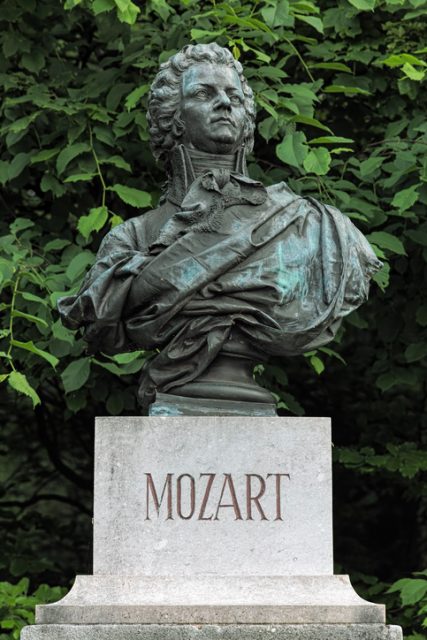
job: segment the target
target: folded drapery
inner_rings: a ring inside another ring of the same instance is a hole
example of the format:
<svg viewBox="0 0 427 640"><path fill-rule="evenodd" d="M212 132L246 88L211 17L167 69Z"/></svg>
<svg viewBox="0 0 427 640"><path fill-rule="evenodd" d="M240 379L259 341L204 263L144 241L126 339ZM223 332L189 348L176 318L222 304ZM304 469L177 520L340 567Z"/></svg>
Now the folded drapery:
<svg viewBox="0 0 427 640"><path fill-rule="evenodd" d="M228 339L232 330L238 330L245 339L267 354L294 355L324 345L333 338L343 318L367 299L370 276L381 266L367 241L350 220L336 209L296 195L283 182L268 188L246 176L223 169L211 169L194 180L182 202L167 219L154 240L150 242L146 215L131 219L110 232L102 243L96 261L77 295L60 299L59 308L64 324L73 329L83 326L92 351L114 353L135 349L160 349L159 353L148 361L141 379L140 396L150 399L156 390L165 392L196 379L213 361Z"/></svg>

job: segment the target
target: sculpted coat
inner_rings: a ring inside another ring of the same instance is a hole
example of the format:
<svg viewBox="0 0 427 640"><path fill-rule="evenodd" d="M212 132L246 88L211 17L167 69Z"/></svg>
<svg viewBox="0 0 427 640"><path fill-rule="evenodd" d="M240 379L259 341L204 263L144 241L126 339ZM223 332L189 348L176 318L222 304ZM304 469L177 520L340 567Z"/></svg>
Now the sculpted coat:
<svg viewBox="0 0 427 640"><path fill-rule="evenodd" d="M245 161L245 144L242 133L233 146L201 148L184 136L170 148L167 162L169 182L162 204L154 210L128 220L108 233L101 244L96 261L76 295L59 300L59 308L64 324L73 329L82 327L91 351L112 354L136 349L155 350L143 372L139 396L143 404L148 404L157 392L180 394L181 387L198 379L222 353L264 361L270 356L293 356L326 344L333 338L343 318L367 299L370 278L380 265L368 242L348 218L334 208L295 194L282 182L267 188L247 176ZM215 79L211 110L219 116L212 126L237 121L232 105L219 104L219 91L231 84L229 80ZM192 77L193 85L203 84L200 79Z"/></svg>

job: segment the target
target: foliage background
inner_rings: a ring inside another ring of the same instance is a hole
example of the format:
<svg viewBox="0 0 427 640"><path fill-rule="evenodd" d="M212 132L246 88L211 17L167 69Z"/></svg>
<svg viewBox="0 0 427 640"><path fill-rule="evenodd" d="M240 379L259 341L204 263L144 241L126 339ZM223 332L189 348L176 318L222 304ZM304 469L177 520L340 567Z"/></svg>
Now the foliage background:
<svg viewBox="0 0 427 640"><path fill-rule="evenodd" d="M88 357L82 339L61 326L55 307L59 295L77 288L107 229L157 204L164 176L150 154L145 112L148 87L160 63L188 42L218 41L242 59L259 108L256 153L250 163L250 174L268 184L286 179L294 190L336 205L366 233L385 265L373 287L369 303L348 318L333 348L256 368L259 379L276 393L281 414L332 415L335 447L335 541L337 570L350 573L359 591L371 599L389 603L389 620L403 625L408 639L427 639L423 624L427 614L426 433L427 299L426 280L427 242L427 124L426 120L427 4L425 0L251 0L242 3L190 0L65 0L4 0L0 4L0 286L2 291L0 344L1 418L0 524L2 535L0 550L0 638L18 638L20 626L31 620L34 602L58 598L76 573L90 572L91 482L94 415L136 413L134 392L144 353Z"/></svg>

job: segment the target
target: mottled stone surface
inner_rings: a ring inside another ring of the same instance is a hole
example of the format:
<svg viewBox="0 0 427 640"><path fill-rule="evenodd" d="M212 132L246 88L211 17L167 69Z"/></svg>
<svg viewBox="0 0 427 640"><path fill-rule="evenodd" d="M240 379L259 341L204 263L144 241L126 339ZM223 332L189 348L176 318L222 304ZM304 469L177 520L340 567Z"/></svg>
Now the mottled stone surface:
<svg viewBox="0 0 427 640"><path fill-rule="evenodd" d="M25 628L22 633L21 640L402 640L402 632L400 627L377 624L355 624L339 625L318 624L306 625L204 625L200 626L184 625L37 625Z"/></svg>
<svg viewBox="0 0 427 640"><path fill-rule="evenodd" d="M366 602L355 593L347 576L332 575L332 525L330 420L323 418L152 417L99 418L97 422L96 445L94 543L94 576L78 576L71 592L58 603L36 607L36 626L22 630L22 640L131 640L135 638L150 640L210 640L214 638L255 640L271 636L295 640L402 640L399 629L385 626L385 607Z"/></svg>
<svg viewBox="0 0 427 640"><path fill-rule="evenodd" d="M97 418L95 485L94 541L94 574L171 576L176 575L263 575L332 575L332 521L330 420L326 418L154 417ZM156 496L161 505L157 516ZM165 485L170 473L170 486Z"/></svg>
<svg viewBox="0 0 427 640"><path fill-rule="evenodd" d="M352 587L347 576L263 576L237 577L233 576L163 577L98 576L78 576L72 591L58 603L36 607L36 619L38 623L102 624L151 624L156 623L203 624L326 623L385 623L385 607L367 602L358 596Z"/></svg>

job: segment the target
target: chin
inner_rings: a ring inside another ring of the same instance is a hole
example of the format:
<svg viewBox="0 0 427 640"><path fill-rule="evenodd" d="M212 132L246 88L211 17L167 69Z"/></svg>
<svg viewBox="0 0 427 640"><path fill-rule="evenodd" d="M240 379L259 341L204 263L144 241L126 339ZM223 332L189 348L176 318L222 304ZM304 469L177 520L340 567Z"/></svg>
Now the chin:
<svg viewBox="0 0 427 640"><path fill-rule="evenodd" d="M217 149L217 152L222 153L229 154L236 150L239 145L233 136L220 136L211 139L211 145Z"/></svg>

